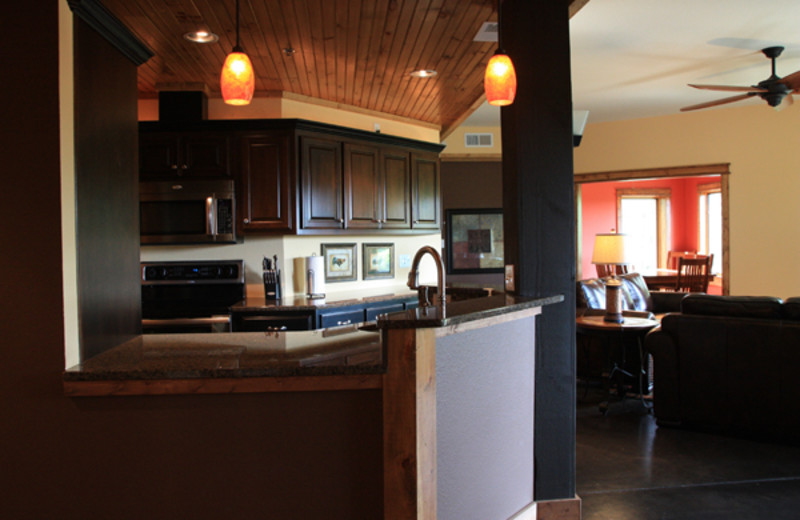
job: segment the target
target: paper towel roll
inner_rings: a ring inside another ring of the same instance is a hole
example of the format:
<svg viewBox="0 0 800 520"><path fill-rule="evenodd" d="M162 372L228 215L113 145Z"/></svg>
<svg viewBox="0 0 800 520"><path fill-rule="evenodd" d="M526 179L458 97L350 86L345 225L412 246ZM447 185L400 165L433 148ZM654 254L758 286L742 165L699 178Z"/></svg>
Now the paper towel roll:
<svg viewBox="0 0 800 520"><path fill-rule="evenodd" d="M325 298L325 284L324 257L320 256L310 256L305 258L306 262L306 289L308 298Z"/></svg>

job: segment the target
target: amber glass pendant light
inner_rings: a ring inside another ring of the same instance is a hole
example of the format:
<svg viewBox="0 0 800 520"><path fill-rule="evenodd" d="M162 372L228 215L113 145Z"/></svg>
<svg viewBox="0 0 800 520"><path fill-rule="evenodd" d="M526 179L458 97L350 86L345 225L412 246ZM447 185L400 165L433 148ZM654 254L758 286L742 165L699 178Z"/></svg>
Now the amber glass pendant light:
<svg viewBox="0 0 800 520"><path fill-rule="evenodd" d="M224 102L231 105L248 105L253 97L255 80L253 67L251 61L240 45L239 40L239 0L236 0L236 43L232 51L226 58L220 76L220 85Z"/></svg>
<svg viewBox="0 0 800 520"><path fill-rule="evenodd" d="M514 66L509 56L504 53L502 42L502 0L498 0L498 48L495 53L489 61L485 72L484 81L485 92L488 103L495 106L504 106L512 104L515 97L517 85L516 75Z"/></svg>

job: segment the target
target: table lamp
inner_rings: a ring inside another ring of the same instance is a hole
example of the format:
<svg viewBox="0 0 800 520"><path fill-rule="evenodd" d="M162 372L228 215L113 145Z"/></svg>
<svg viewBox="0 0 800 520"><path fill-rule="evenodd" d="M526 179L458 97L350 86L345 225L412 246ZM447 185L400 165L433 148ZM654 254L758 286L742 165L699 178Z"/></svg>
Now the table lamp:
<svg viewBox="0 0 800 520"><path fill-rule="evenodd" d="M606 313L603 320L610 322L622 323L621 283L616 277L616 266L629 264L627 245L628 235L620 233L601 233L596 235L592 259L593 264L610 266L611 277L606 283Z"/></svg>

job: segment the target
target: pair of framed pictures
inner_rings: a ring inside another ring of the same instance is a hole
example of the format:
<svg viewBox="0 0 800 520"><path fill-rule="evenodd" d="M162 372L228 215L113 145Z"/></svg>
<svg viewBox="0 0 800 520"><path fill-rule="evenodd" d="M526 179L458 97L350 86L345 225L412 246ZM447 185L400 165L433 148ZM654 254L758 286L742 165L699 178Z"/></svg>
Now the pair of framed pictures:
<svg viewBox="0 0 800 520"><path fill-rule="evenodd" d="M321 245L321 253L325 260L325 283L352 281L358 280L357 253L357 243L330 243ZM394 243L389 243L362 243L363 280L394 278Z"/></svg>

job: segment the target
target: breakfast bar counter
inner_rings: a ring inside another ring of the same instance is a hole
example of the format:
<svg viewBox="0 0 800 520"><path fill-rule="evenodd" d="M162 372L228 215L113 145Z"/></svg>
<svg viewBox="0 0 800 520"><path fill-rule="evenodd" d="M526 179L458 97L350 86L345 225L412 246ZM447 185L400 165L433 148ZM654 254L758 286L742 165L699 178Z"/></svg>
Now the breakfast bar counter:
<svg viewBox="0 0 800 520"><path fill-rule="evenodd" d="M153 400L184 397L187 406L200 395L225 397L230 406L244 406L245 394L259 399L258 415L305 424L319 434L344 425L347 433L338 442L373 432L365 446L378 447L378 454L342 460L336 474L358 477L360 471L382 474L382 499L379 484L370 488L366 502L352 505L351 517L379 517L375 508L381 508L383 520L471 518L535 518L534 483L534 393L536 317L547 306L564 302L561 295L530 299L499 293L488 297L457 301L382 315L373 323L300 332L249 332L218 334L141 335L64 372L65 394L96 406L97 400L117 396L152 396ZM326 475L327 465L306 460L306 469ZM265 456L286 458L288 454L264 444ZM291 453L301 456L309 447L299 443ZM325 412L336 409L347 410L347 417ZM299 403L287 409L286 402Z"/></svg>

